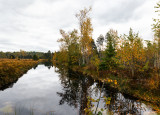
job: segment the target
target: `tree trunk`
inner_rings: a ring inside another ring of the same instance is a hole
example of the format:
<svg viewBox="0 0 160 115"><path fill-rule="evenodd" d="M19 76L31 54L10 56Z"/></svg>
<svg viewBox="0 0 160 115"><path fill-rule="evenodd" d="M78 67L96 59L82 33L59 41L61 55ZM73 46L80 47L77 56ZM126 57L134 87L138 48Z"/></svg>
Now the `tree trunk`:
<svg viewBox="0 0 160 115"><path fill-rule="evenodd" d="M134 68L132 66L132 77L134 77Z"/></svg>
<svg viewBox="0 0 160 115"><path fill-rule="evenodd" d="M82 48L82 64L85 64L85 55L84 48Z"/></svg>

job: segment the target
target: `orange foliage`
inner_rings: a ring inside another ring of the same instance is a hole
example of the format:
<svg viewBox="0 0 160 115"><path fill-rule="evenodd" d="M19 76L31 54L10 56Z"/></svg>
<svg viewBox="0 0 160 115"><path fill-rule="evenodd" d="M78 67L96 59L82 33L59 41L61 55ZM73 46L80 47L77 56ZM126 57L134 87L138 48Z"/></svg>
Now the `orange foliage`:
<svg viewBox="0 0 160 115"><path fill-rule="evenodd" d="M37 64L38 64L38 61L34 61L30 59L16 60L18 59L0 59L0 87L4 86L5 85L13 82L14 81L26 72L31 68Z"/></svg>

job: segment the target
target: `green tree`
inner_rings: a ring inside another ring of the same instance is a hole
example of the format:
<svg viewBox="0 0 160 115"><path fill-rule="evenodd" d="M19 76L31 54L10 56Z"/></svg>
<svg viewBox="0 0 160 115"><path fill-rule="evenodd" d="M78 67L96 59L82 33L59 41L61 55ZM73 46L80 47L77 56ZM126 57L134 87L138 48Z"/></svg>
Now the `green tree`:
<svg viewBox="0 0 160 115"><path fill-rule="evenodd" d="M46 59L50 62L52 59L52 54L50 50L48 52L43 55L45 55L45 59Z"/></svg>
<svg viewBox="0 0 160 115"><path fill-rule="evenodd" d="M69 65L78 64L80 63L80 59L81 53L80 55L79 40L78 31L76 30L74 30L71 32L66 33L64 30L60 30L60 32L62 36L62 38L61 38L57 41L61 43L61 50L60 54L62 55L66 55L63 57L67 58L65 60L65 64L66 62L68 66L69 63ZM66 54L61 54L64 53Z"/></svg>
<svg viewBox="0 0 160 115"><path fill-rule="evenodd" d="M32 56L34 57L31 59L35 60L39 60L39 58L36 54Z"/></svg>
<svg viewBox="0 0 160 115"><path fill-rule="evenodd" d="M70 65L80 65L81 56L79 42L78 44L79 40L78 31L77 30L73 30L73 31L69 33L69 35L70 43L68 48L69 62Z"/></svg>
<svg viewBox="0 0 160 115"><path fill-rule="evenodd" d="M146 66L147 68L146 69L153 68L155 66L156 63L155 61L156 61L156 55L155 55L157 51L156 46L157 46L156 43L148 40L145 40L146 43L148 45L145 47L145 57L146 57L146 61L149 64ZM148 67L147 66L148 66Z"/></svg>
<svg viewBox="0 0 160 115"><path fill-rule="evenodd" d="M117 65L115 61L115 56L116 54L115 49L116 43L115 45L114 35L110 30L106 35L106 41L107 43L105 51L105 56L101 64L100 65L100 69L105 69L110 70L116 67Z"/></svg>
<svg viewBox="0 0 160 115"><path fill-rule="evenodd" d="M10 59L15 59L15 56L14 55L10 55Z"/></svg>

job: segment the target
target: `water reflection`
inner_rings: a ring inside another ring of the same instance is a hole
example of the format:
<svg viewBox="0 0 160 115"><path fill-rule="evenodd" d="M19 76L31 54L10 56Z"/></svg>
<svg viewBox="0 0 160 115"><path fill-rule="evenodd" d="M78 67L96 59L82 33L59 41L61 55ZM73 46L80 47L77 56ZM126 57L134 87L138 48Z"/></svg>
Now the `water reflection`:
<svg viewBox="0 0 160 115"><path fill-rule="evenodd" d="M70 115L84 115L85 113L84 109L88 107L87 102L90 101L87 97L91 97L95 99L100 99L99 102L91 102L96 106L91 109L95 112L96 110L98 111L102 108L107 109L102 113L105 114L110 113L119 115L120 114L124 115L127 114L135 114L139 115L142 114L146 115L146 112L153 112L152 109L141 102L137 101L137 100L125 95L125 96L117 91L108 87L108 86L104 84L99 81L94 81L91 77L82 75L82 74L74 72L67 68L61 67L53 67L53 64L49 63L45 63L37 66L30 70L24 75L20 78L10 88L6 88L6 90L0 92L0 115L5 113L14 114L16 110L16 115L32 115L30 114L39 115L50 115L51 113L55 115ZM111 101L109 105L106 105L104 101L104 97L111 97Z"/></svg>
<svg viewBox="0 0 160 115"><path fill-rule="evenodd" d="M52 66L53 68L53 63L49 61L44 62L41 64L43 64L47 67L48 67L49 70Z"/></svg>
<svg viewBox="0 0 160 115"><path fill-rule="evenodd" d="M149 107L146 107L144 103L140 102L134 98L131 97L127 95L124 95L113 89L112 90L107 86L103 84L99 81L94 81L91 77L82 75L83 74L76 73L68 69L61 68L60 67L58 71L61 82L61 83L63 87L63 91L61 92L57 92L57 93L61 98L61 100L59 102L60 105L63 105L65 103L66 103L70 106L72 106L79 109L79 114L85 114L85 113L84 109L87 108L87 102L90 101L87 97L91 97L95 99L100 99L100 101L98 102L92 102L92 105L93 103L95 107L91 109L95 112L95 113L102 108L107 110L101 113L107 114L109 112L113 114L120 114L125 115L130 114L135 115L147 114L145 113L150 112L153 110ZM106 105L104 101L104 97L111 97L111 100L109 105Z"/></svg>
<svg viewBox="0 0 160 115"><path fill-rule="evenodd" d="M12 88L14 84L19 80L17 79L15 80L13 80L12 83L5 83L7 84L0 87L0 92L2 89L2 91L8 88Z"/></svg>
<svg viewBox="0 0 160 115"><path fill-rule="evenodd" d="M89 77L85 77L82 75L78 73L76 73L68 69L64 69L62 68L57 71L58 73L59 71L59 75L61 82L62 86L63 86L62 90L64 91L60 92L57 92L57 93L61 98L59 102L60 106L61 105L65 103L66 103L70 106L72 106L76 108L79 108L79 114L85 114L84 111L84 110L87 106L87 101L88 101L87 97L92 93L89 92L90 88L90 85L91 87L94 83L94 80Z"/></svg>

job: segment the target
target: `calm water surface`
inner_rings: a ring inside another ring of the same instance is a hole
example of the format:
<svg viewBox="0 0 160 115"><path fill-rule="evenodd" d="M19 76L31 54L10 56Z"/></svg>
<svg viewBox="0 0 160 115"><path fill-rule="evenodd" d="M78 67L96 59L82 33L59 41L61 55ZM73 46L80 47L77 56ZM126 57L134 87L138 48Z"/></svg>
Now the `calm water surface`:
<svg viewBox="0 0 160 115"><path fill-rule="evenodd" d="M107 115L109 111L116 115L122 114L123 115L129 114L138 115L156 114L149 105L145 105L145 104L129 97L125 96L118 92L113 91L107 88L107 86L103 85L97 81L94 81L92 78L81 75L62 68L60 69L53 67L42 65L38 65L38 67L30 70L25 74L15 83L10 87L0 91L0 115L4 115L6 113L10 115L67 115L84 115L84 110L87 106L88 98L86 97L91 97L95 99L98 99L100 95L100 89L101 91L101 96L99 104L96 102L92 103L96 106L91 109L99 111L102 107L106 110L102 113ZM107 97L111 97L110 105L105 105L103 96Z"/></svg>

